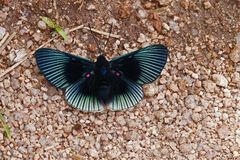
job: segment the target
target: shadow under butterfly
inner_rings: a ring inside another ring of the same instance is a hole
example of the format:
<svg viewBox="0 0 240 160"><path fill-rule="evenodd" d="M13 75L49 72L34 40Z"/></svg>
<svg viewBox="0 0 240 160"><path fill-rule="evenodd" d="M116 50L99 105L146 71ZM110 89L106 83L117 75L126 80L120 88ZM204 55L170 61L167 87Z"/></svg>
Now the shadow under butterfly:
<svg viewBox="0 0 240 160"><path fill-rule="evenodd" d="M35 53L36 62L40 70L44 75L48 81L58 88L65 89L65 96L68 103L79 110L87 112L99 112L103 111L105 106L107 106L114 111L127 109L137 104L143 97L142 85L152 82L159 76L167 61L168 53L168 49L163 45L151 45L146 47L115 58L109 61L102 55L98 56L96 61L94 62L90 60L54 49L46 48L40 48Z"/></svg>

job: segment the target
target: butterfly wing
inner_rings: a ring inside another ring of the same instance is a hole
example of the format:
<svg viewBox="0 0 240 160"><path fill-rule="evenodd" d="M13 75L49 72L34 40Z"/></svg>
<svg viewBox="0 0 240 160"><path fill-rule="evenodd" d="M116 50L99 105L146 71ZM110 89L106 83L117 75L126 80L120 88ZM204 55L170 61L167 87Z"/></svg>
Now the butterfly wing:
<svg viewBox="0 0 240 160"><path fill-rule="evenodd" d="M133 106L137 104L143 97L143 92L141 86L138 84L128 80L123 77L124 76L119 77L115 76L117 77L114 77L113 92L111 103L109 105L111 109L115 111L118 110L123 110Z"/></svg>
<svg viewBox="0 0 240 160"><path fill-rule="evenodd" d="M83 74L87 72L91 72L93 70L94 64L92 61L68 53L53 49L47 48L41 48L36 51L35 54L37 64L41 71L49 82L59 88L66 88L76 82L81 78Z"/></svg>
<svg viewBox="0 0 240 160"><path fill-rule="evenodd" d="M84 77L67 88L65 92L65 96L69 104L70 104L74 107L86 112L99 112L103 111L103 107L98 98L97 97L97 92L96 88L97 88L93 74L91 74L91 77Z"/></svg>
<svg viewBox="0 0 240 160"><path fill-rule="evenodd" d="M153 81L159 76L167 61L168 54L168 50L165 46L161 45L152 45L138 50L119 57L115 58L110 61L111 68L113 71L120 72L124 75L125 78L133 82L135 82L141 85L152 82Z"/></svg>
<svg viewBox="0 0 240 160"><path fill-rule="evenodd" d="M115 81L113 89L113 94L112 101L110 107L114 110L120 110L131 107L137 104L143 97L143 93L141 85L154 81L160 74L166 63L168 54L168 50L165 46L161 45L152 45L130 53L116 58L110 61L110 65L115 78L114 82Z"/></svg>

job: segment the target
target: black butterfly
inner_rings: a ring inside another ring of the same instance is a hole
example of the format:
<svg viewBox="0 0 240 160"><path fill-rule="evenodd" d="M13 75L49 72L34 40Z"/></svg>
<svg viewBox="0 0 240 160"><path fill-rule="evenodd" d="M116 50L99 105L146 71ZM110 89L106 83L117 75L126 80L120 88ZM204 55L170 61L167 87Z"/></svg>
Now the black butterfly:
<svg viewBox="0 0 240 160"><path fill-rule="evenodd" d="M38 49L35 54L36 60L41 72L42 72L48 81L58 88L65 89L65 95L69 104L83 111L92 112L98 112L103 111L105 105L108 105L113 111L122 110L136 105L143 97L143 93L141 85L154 81L160 74L166 63L168 54L168 49L162 45L152 45L115 58L109 61L102 55L97 58L96 62L54 49L44 48Z"/></svg>

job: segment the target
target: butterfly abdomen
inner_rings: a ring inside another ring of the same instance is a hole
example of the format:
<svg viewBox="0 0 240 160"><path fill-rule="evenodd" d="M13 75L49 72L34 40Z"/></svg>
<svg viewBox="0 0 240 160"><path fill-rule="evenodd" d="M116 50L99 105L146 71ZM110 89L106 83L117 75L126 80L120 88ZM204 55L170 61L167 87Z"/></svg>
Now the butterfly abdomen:
<svg viewBox="0 0 240 160"><path fill-rule="evenodd" d="M109 71L108 73L104 73L104 74L103 76L100 72L98 76L96 76L96 85L98 98L103 105L107 105L111 100L112 90L112 83L113 83L110 77L111 77L111 73Z"/></svg>
<svg viewBox="0 0 240 160"><path fill-rule="evenodd" d="M98 98L103 105L107 105L111 100L111 93L112 95L111 91L112 93L111 88L111 86L107 85L103 85L99 87L98 92Z"/></svg>

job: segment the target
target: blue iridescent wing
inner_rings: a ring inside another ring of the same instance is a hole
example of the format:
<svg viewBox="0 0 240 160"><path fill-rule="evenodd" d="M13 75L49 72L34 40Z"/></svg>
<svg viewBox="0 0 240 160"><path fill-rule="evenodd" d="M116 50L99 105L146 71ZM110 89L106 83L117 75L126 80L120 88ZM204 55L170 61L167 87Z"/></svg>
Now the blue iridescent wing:
<svg viewBox="0 0 240 160"><path fill-rule="evenodd" d="M97 88L93 74L91 74L90 77L82 77L82 79L76 82L67 88L65 92L65 96L69 104L78 109L85 112L99 112L103 111L103 107L98 98L97 93Z"/></svg>
<svg viewBox="0 0 240 160"><path fill-rule="evenodd" d="M152 82L153 81L159 76L167 61L168 54L168 50L165 46L161 45L152 45L124 55L113 59L110 61L111 69L114 71L121 72L124 76L127 79L133 82L135 82L141 85Z"/></svg>
<svg viewBox="0 0 240 160"><path fill-rule="evenodd" d="M115 76L114 81L112 95L111 102L109 105L111 109L112 110L116 111L117 110L123 110L132 107L138 103L143 97L143 93L142 88L139 84L132 82L126 79L122 76Z"/></svg>
<svg viewBox="0 0 240 160"><path fill-rule="evenodd" d="M165 46L161 45L152 45L141 49L127 54L116 58L110 61L111 69L115 78L115 83L113 89L113 93L112 100L109 106L114 110L120 110L128 108L133 106L137 104L143 97L143 93L141 85L152 82L159 76L167 61L168 50Z"/></svg>
<svg viewBox="0 0 240 160"><path fill-rule="evenodd" d="M94 64L92 61L68 53L53 49L47 48L41 48L36 51L35 54L37 64L40 70L44 75L48 81L54 85L59 88L66 88L73 84L74 83L80 80L83 74L87 72L91 72L93 70Z"/></svg>

